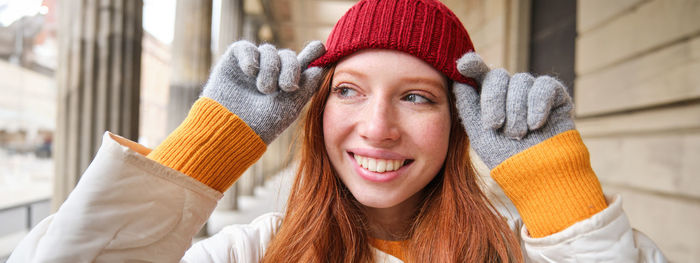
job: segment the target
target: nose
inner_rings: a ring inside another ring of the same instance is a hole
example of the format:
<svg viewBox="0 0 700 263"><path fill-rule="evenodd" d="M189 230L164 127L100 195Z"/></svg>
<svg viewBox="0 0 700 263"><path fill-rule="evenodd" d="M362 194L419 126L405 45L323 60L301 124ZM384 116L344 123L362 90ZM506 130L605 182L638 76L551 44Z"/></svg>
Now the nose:
<svg viewBox="0 0 700 263"><path fill-rule="evenodd" d="M361 124L359 127L359 135L367 141L377 145L384 144L389 144L396 141L400 138L400 130L397 124L398 122L398 117L394 108L390 101L378 99L369 103L362 112L362 119Z"/></svg>

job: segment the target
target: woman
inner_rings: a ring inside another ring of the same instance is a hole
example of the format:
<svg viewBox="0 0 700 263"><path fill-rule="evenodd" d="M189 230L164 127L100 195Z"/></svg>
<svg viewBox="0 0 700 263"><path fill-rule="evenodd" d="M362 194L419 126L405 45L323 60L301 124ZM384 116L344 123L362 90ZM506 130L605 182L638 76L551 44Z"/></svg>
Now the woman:
<svg viewBox="0 0 700 263"><path fill-rule="evenodd" d="M517 74L511 77L505 70L489 70L474 52L469 36L457 18L442 3L428 0L369 0L357 2L336 25L327 42L328 51L318 42L312 42L299 55L267 45L257 47L247 42L234 43L214 69L207 84L187 119L154 151L107 133L102 147L77 187L58 212L38 225L18 247L9 262L49 261L54 262L106 261L321 262L409 262L612 261L664 261L663 255L646 237L631 229L617 198L606 200L588 161L588 154L571 120L572 102L559 82L551 78ZM300 166L285 215L266 214L248 225L232 226L188 249L192 237L208 217L222 193L264 152L265 146L292 123L310 98L311 102L304 119ZM522 221L505 222L479 188L467 149L469 144L482 158L522 216Z"/></svg>

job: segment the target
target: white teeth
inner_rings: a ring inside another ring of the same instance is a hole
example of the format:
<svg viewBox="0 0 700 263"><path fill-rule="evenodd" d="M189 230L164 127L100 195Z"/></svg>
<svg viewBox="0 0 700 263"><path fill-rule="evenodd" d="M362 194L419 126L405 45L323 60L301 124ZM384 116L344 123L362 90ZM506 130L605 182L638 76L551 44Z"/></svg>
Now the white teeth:
<svg viewBox="0 0 700 263"><path fill-rule="evenodd" d="M376 172L382 173L386 170L387 162L391 162L394 163L391 161L379 160L377 161Z"/></svg>
<svg viewBox="0 0 700 263"><path fill-rule="evenodd" d="M376 167L377 160L373 158L367 158L368 160L368 166L366 168L371 171L377 171Z"/></svg>
<svg viewBox="0 0 700 263"><path fill-rule="evenodd" d="M357 155L359 154L354 154L354 157L357 163L362 167L372 172L377 172L379 173L393 171L397 170L403 166L404 160L396 160L378 159Z"/></svg>

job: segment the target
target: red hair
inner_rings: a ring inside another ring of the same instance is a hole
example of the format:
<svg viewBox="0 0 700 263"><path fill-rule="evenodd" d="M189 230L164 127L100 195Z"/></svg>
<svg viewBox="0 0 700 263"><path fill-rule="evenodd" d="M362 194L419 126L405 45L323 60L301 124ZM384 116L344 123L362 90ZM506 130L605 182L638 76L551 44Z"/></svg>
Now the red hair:
<svg viewBox="0 0 700 263"><path fill-rule="evenodd" d="M323 112L330 90L334 67L330 67L326 72L319 90L312 98L303 120L302 142L299 153L300 165L287 204L286 213L280 229L268 247L262 262L373 262L373 255L368 239L367 221L357 201L336 174L328 157L323 138ZM523 261L518 242L505 221L496 211L478 185L478 177L470 161L467 137L457 115L452 95L449 91L451 119L450 142L445 162L441 171L423 190L424 197L411 225L406 253L410 262L500 262Z"/></svg>

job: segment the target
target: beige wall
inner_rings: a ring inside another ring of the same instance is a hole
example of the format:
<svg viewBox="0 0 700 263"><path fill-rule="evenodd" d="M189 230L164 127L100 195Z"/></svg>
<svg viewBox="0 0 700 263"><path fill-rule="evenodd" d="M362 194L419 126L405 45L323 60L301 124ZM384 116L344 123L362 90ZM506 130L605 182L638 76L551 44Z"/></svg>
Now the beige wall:
<svg viewBox="0 0 700 263"><path fill-rule="evenodd" d="M479 53L487 64L492 67L502 67L512 72L527 70L527 56L529 36L529 9L530 0L442 0L460 19L469 33L477 53Z"/></svg>
<svg viewBox="0 0 700 263"><path fill-rule="evenodd" d="M619 1L587 0L578 2L578 12L575 97L577 106L578 126L592 154L592 162L607 192L623 194L625 208L632 224L654 239L672 261L691 262L700 257L700 135L700 90L700 1L632 0Z"/></svg>
<svg viewBox="0 0 700 263"><path fill-rule="evenodd" d="M575 97L577 124L591 153L591 160L607 194L622 194L625 209L633 226L651 237L672 261L692 262L700 256L700 1L630 0L617 1L587 0L578 2ZM470 33L476 49L488 64L494 67L504 67L512 72L526 69L527 58L521 55L527 53L529 13L522 1L501 0L443 0L463 22Z"/></svg>

